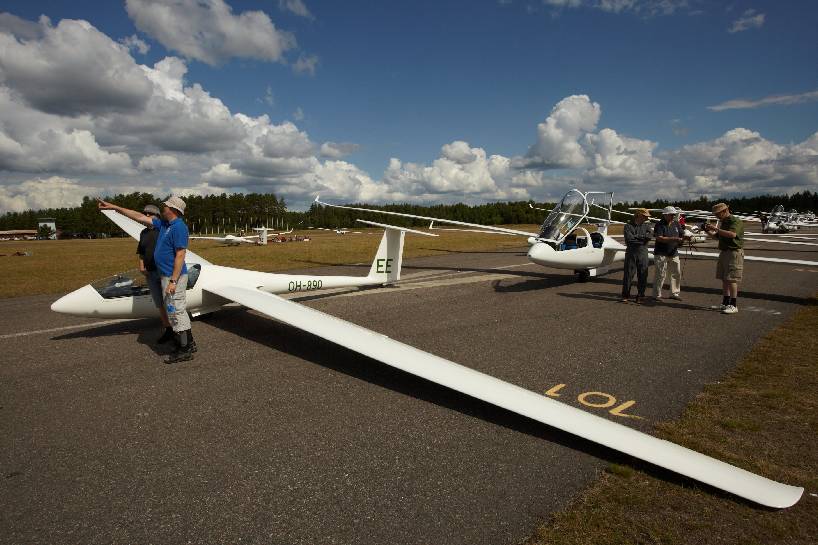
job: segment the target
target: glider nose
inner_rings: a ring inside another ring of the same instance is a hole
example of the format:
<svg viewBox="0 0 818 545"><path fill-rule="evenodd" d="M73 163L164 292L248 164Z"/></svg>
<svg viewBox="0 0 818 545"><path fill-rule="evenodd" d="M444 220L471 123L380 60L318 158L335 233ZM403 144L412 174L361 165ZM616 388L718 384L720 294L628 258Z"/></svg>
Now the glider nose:
<svg viewBox="0 0 818 545"><path fill-rule="evenodd" d="M532 262L544 265L548 265L555 251L550 245L542 242L537 242L532 244L528 252L528 257Z"/></svg>
<svg viewBox="0 0 818 545"><path fill-rule="evenodd" d="M88 312L94 305L94 301L100 298L97 292L91 285L87 285L79 289L69 293L51 304L51 310L55 312L66 314L83 314Z"/></svg>

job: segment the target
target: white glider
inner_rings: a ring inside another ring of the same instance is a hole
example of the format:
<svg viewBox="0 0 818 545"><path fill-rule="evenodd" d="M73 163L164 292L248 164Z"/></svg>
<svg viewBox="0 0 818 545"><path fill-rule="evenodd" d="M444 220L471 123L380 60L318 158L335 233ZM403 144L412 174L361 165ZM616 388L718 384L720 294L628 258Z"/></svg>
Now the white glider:
<svg viewBox="0 0 818 545"><path fill-rule="evenodd" d="M188 289L187 296L193 307L214 309L231 302L238 303L272 318L298 328L403 371L593 442L621 452L768 507L783 508L794 505L803 494L803 488L777 482L678 445L635 430L394 340L384 335L280 297L274 293L301 291L306 281L316 290L345 285L361 286L392 282L399 280L404 236L406 232L424 233L377 223L386 229L368 277L336 277L275 274L216 266L189 251L187 261L190 268L198 268L198 277ZM54 311L87 316L137 317L156 313L147 294L118 296L125 304L106 307L101 293L89 285L59 299L51 306ZM115 212L105 210L104 214L137 239L142 225ZM293 290L293 282L301 283L299 289Z"/></svg>
<svg viewBox="0 0 818 545"><path fill-rule="evenodd" d="M315 203L330 207L396 216L455 225L526 237L530 246L528 253L529 260L546 267L574 271L580 281L610 272L614 264L624 261L626 246L607 233L609 224L623 224L610 218L613 212L613 192L583 192L577 189L572 189L566 193L557 205L552 209L543 223L539 233L535 233L505 228L396 212L338 205L322 202L316 197ZM818 266L818 262L775 258L753 257L751 261ZM597 221L597 230L591 233L581 225ZM589 214L592 207L604 211L599 217ZM703 254L704 257L717 257L717 254Z"/></svg>

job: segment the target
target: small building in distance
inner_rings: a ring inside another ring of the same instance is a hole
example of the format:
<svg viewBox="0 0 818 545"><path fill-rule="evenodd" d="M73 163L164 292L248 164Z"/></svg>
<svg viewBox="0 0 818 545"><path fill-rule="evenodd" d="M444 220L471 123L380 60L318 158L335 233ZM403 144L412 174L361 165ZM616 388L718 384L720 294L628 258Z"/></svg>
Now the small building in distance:
<svg viewBox="0 0 818 545"><path fill-rule="evenodd" d="M58 239L57 238L56 218L38 218L38 238L44 238L54 240ZM40 234L47 226L49 234L47 237Z"/></svg>
<svg viewBox="0 0 818 545"><path fill-rule="evenodd" d="M0 231L0 240L33 240L37 238L37 230L6 230L4 231Z"/></svg>

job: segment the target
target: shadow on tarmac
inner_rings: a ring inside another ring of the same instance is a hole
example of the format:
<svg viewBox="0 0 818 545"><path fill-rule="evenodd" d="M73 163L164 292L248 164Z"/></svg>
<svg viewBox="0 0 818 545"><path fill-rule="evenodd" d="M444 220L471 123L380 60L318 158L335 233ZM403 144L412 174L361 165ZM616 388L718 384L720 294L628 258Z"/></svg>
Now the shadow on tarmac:
<svg viewBox="0 0 818 545"><path fill-rule="evenodd" d="M147 346L156 354L162 356L169 355L174 347L171 343L161 345L155 342L164 331L159 325L158 320L146 319L131 320L67 333L52 337L51 340L64 340L84 338L95 338L137 334L137 343Z"/></svg>
<svg viewBox="0 0 818 545"><path fill-rule="evenodd" d="M711 494L757 507L754 503L747 502L730 494L584 439L529 419L514 413L431 382L364 356L298 329L246 311L238 310L227 315L215 317L211 322L214 326L270 348L351 377L420 400L520 433L557 444L584 453L604 462L628 465L657 478L688 488L708 490Z"/></svg>
<svg viewBox="0 0 818 545"><path fill-rule="evenodd" d="M763 301L773 301L804 306L808 306L817 304L815 299L780 294L743 291L739 288L739 300L748 299ZM550 287L537 280L526 280L513 284L495 286L495 291L504 292L518 292L535 290ZM696 293L712 295L720 301L722 294L721 288L715 288L684 285L682 289L682 296L686 293ZM621 279L596 277L588 282L589 285L602 284L621 286ZM598 298L616 301L620 300L619 293L607 292L586 292ZM568 284L577 281L573 277L565 277L570 280L557 285ZM560 296L573 297L581 296L579 294L569 294L561 293ZM693 307L697 309L706 307Z"/></svg>
<svg viewBox="0 0 818 545"><path fill-rule="evenodd" d="M244 308L234 307L213 314L207 321L213 326L259 344L373 385L406 395L504 428L584 453L604 462L627 465L654 477L690 489L700 489L729 501L737 501L758 509L764 509L753 503L651 464L554 428L547 426L514 413L404 372L288 325L253 313ZM90 328L53 337L53 340L73 339L138 334L138 342L149 346L158 354L166 354L170 350L154 342L160 332L154 320L144 319ZM207 345L199 341L203 354L207 355ZM573 276L564 279L573 282Z"/></svg>

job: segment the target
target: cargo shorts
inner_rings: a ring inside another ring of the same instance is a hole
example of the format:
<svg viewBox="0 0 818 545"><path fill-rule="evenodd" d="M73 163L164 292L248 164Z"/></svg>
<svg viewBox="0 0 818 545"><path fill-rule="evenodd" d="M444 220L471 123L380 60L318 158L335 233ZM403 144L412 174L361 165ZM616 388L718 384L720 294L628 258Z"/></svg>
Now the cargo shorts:
<svg viewBox="0 0 818 545"><path fill-rule="evenodd" d="M191 329L191 325L190 318L186 309L186 300L187 274L182 274L179 278L175 292L171 295L165 292L169 283L170 278L165 276L161 277L163 293L164 303L166 307L168 317L174 332L179 332Z"/></svg>
<svg viewBox="0 0 818 545"><path fill-rule="evenodd" d="M716 278L722 280L726 280L732 282L738 282L742 280L744 254L743 249L733 249L729 250L723 250L720 252L717 265Z"/></svg>

